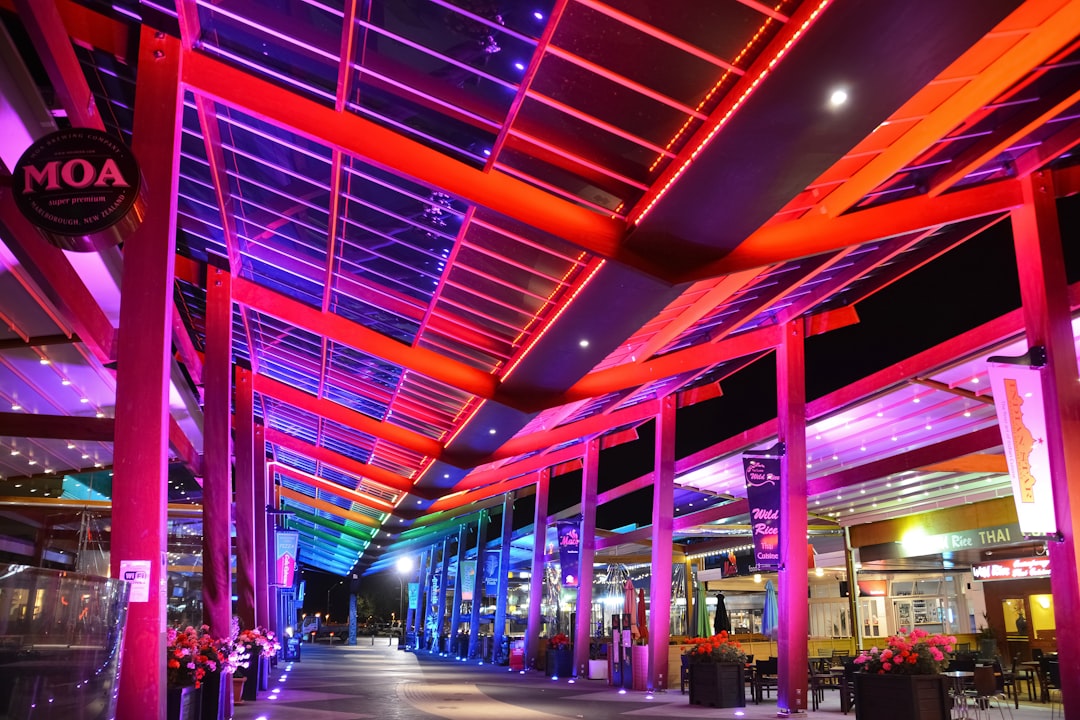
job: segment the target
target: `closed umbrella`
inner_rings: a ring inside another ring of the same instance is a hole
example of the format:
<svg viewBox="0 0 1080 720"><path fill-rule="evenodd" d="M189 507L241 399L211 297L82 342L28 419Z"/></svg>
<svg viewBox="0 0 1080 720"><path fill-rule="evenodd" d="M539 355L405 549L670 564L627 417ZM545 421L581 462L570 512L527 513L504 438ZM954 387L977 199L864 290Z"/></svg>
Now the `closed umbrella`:
<svg viewBox="0 0 1080 720"><path fill-rule="evenodd" d="M632 581L628 578L625 584L624 591L625 593L623 614L629 619L629 628L623 628L632 630L631 637L635 634L633 631L636 623L635 598L635 590Z"/></svg>
<svg viewBox="0 0 1080 720"><path fill-rule="evenodd" d="M766 635L775 635L777 631L779 622L778 613L778 607L776 590L771 580L768 580L765 586L765 602L762 617L762 633Z"/></svg>
<svg viewBox="0 0 1080 720"><path fill-rule="evenodd" d="M694 609L695 620L693 627L695 636L700 637L707 637L710 635L709 626L709 618L706 600L706 590L704 582L698 582L695 596Z"/></svg>
<svg viewBox="0 0 1080 720"><path fill-rule="evenodd" d="M643 588L638 590L638 594L639 592L636 610L638 631L641 639L644 643L648 641L649 634L647 626L646 617L645 597Z"/></svg>
<svg viewBox="0 0 1080 720"><path fill-rule="evenodd" d="M725 598L722 592L718 592L716 596L717 605L714 620L714 632L718 634L723 631L731 632L731 624L728 612L726 606Z"/></svg>

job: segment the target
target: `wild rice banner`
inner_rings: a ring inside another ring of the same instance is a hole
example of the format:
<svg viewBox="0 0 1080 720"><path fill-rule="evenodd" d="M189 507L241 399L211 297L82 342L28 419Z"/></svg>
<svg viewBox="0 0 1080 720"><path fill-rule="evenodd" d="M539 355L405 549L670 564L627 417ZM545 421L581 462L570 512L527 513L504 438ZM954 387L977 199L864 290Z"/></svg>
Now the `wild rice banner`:
<svg viewBox="0 0 1080 720"><path fill-rule="evenodd" d="M580 540L580 518L573 519L557 521L557 531L560 555L561 577L561 583L563 587L578 587Z"/></svg>
<svg viewBox="0 0 1080 720"><path fill-rule="evenodd" d="M1033 352L1018 358L993 357L988 359L987 366L1012 487L1019 525L1022 533L1033 536L1054 536L1057 532L1048 449L1046 439L1046 417L1043 400L1042 372L1044 364L1032 362Z"/></svg>
<svg viewBox="0 0 1080 720"><path fill-rule="evenodd" d="M473 600L476 584L476 559L473 560L464 560L460 563L462 575L461 585L462 591L462 600Z"/></svg>
<svg viewBox="0 0 1080 720"><path fill-rule="evenodd" d="M779 569L780 493L780 457L771 455L745 455L743 459L745 480L750 511L752 536L754 545L754 557L756 570Z"/></svg>

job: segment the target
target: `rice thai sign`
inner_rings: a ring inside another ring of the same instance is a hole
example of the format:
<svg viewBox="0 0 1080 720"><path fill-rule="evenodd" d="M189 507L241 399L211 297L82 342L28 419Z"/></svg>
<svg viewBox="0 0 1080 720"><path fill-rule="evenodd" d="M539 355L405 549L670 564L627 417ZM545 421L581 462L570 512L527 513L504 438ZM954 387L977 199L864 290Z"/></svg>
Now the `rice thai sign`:
<svg viewBox="0 0 1080 720"><path fill-rule="evenodd" d="M16 205L25 217L38 228L50 243L65 250L85 252L99 251L120 243L138 226L143 216L141 197L141 176L134 154L125 144L107 133L85 128L57 130L37 140L25 151L16 164L12 176L13 197Z"/></svg>
<svg viewBox="0 0 1080 720"><path fill-rule="evenodd" d="M973 564L971 570L973 577L977 580L1011 580L1050 577L1050 560L1048 556L1040 557L1029 557Z"/></svg>

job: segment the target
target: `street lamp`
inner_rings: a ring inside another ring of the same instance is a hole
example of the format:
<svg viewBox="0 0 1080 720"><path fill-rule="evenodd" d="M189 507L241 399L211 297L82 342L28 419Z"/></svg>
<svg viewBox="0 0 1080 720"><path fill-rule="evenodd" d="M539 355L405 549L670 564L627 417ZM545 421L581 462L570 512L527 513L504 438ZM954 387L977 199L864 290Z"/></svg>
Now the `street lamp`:
<svg viewBox="0 0 1080 720"><path fill-rule="evenodd" d="M333 589L345 582L342 580L330 586L327 591L326 608L327 621L329 624L330 606L330 595Z"/></svg>
<svg viewBox="0 0 1080 720"><path fill-rule="evenodd" d="M402 612L399 616L399 648L404 648L405 619L404 598L403 592L404 584L404 577L412 572L413 566L412 558L406 556L398 559L396 566L398 572L399 588L399 608Z"/></svg>

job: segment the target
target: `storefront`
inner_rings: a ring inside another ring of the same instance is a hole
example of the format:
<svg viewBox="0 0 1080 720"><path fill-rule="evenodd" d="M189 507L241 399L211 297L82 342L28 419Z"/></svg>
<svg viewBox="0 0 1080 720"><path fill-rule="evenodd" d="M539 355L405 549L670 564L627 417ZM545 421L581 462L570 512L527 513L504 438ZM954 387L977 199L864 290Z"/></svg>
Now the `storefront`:
<svg viewBox="0 0 1080 720"><path fill-rule="evenodd" d="M1032 660L1032 651L1057 652L1056 624L1053 599L1050 586L1050 560L1046 554L1030 556L1003 557L999 556L973 566L973 575L982 587L985 603L988 626L1003 630L997 636L999 651L1011 658L1019 656L1021 660Z"/></svg>

